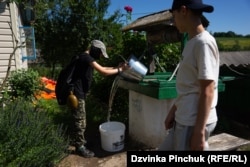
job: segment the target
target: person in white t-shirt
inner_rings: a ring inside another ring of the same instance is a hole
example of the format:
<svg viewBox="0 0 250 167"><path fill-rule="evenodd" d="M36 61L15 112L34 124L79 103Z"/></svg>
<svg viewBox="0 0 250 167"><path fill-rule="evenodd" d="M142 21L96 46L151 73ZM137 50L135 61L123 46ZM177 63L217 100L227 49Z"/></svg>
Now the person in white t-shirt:
<svg viewBox="0 0 250 167"><path fill-rule="evenodd" d="M169 112L165 120L165 126L169 133L161 145L160 145L158 150L191 150L200 151L208 149L208 144L207 142L209 137L216 127L217 119L216 107L218 94L219 60L219 51L214 37L208 33L202 23L202 12L212 13L214 9L212 5L203 4L202 0L174 0L173 2L171 11L174 17L175 25L178 29L180 33L188 33L188 40L182 52L182 59L177 73L176 82L177 97L175 103Z"/></svg>

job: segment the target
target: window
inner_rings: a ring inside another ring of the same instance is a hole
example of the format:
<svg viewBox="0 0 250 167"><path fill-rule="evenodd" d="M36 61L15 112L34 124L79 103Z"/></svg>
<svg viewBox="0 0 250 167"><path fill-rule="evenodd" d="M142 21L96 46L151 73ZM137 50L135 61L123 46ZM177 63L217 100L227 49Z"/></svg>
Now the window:
<svg viewBox="0 0 250 167"><path fill-rule="evenodd" d="M21 47L21 49L22 59L24 60L28 59L29 60L35 60L36 58L36 52L35 41L34 28L32 27L19 27L20 29L20 35L21 45L24 45L24 47Z"/></svg>

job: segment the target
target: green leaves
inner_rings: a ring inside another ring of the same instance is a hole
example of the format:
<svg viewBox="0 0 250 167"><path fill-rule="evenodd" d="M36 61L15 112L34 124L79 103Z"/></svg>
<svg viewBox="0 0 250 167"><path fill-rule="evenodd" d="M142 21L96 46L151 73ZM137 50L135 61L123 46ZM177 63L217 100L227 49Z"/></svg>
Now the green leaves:
<svg viewBox="0 0 250 167"><path fill-rule="evenodd" d="M11 89L9 93L12 98L23 97L31 100L34 96L33 95L37 93L38 93L38 91L42 89L44 85L42 84L41 79L39 76L38 72L35 71L31 69L26 70L24 69L19 69L21 70L12 71L11 75L9 79L9 85Z"/></svg>
<svg viewBox="0 0 250 167"><path fill-rule="evenodd" d="M170 71L171 72L175 69L177 64L178 64L180 59L181 59L181 48L179 43L171 43L169 44L161 44L156 46L156 49L157 57L159 60L160 64L166 71ZM159 66L157 66L156 69L157 72L162 72Z"/></svg>
<svg viewBox="0 0 250 167"><path fill-rule="evenodd" d="M68 142L64 135L64 131L60 125L55 125L45 112L41 111L41 108L39 111L30 103L25 100L16 100L11 102L7 102L4 107L0 109L0 166L12 167L21 166L29 167L48 166L61 159L64 155L66 150L68 146Z"/></svg>

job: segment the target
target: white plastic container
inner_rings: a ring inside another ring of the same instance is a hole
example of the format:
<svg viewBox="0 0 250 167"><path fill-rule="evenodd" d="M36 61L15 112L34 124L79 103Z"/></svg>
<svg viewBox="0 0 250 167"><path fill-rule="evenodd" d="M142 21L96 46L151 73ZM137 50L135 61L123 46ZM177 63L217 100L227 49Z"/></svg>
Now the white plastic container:
<svg viewBox="0 0 250 167"><path fill-rule="evenodd" d="M99 130L101 135L101 143L102 149L103 149L110 152L114 152L122 150L124 148L125 130L125 126L123 123L114 121L111 121L103 123L99 126Z"/></svg>

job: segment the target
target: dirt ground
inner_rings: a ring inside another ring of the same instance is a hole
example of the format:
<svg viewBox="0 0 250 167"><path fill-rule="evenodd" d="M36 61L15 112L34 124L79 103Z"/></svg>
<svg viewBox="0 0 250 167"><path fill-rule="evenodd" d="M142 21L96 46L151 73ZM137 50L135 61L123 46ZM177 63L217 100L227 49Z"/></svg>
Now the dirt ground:
<svg viewBox="0 0 250 167"><path fill-rule="evenodd" d="M126 161L127 162L126 158L127 150L131 149L131 146L128 146L128 135L126 131L125 134L125 142L124 147L125 148L120 151L116 152L109 152L102 149L101 144L101 140L100 133L98 127L92 127L91 129L87 129L85 135L88 142L88 143L87 147L94 152L95 152L95 157L91 158L85 158L78 155L74 153L74 147L70 147L69 149L71 153L62 160L58 166L59 167L126 167L127 165Z"/></svg>
<svg viewBox="0 0 250 167"><path fill-rule="evenodd" d="M101 140L100 133L98 127L99 126L93 126L90 130L90 128L86 130L86 135L85 135L88 141L88 148L93 151L95 152L95 157L91 158L85 158L78 155L74 154L74 147L69 148L71 152L68 156L63 159L58 166L59 167L126 167L127 165L127 151L130 150L137 150L144 151L153 150L156 148L147 148L147 147L134 142L129 139L128 134L128 130L126 126L125 136L125 140L124 149L118 152L108 152L102 149L101 144ZM246 127L234 121L229 121L230 126L230 132L225 131L236 136L242 137L250 140L250 134L249 127ZM247 148L248 151L250 148ZM225 130L224 128L223 131Z"/></svg>
<svg viewBox="0 0 250 167"><path fill-rule="evenodd" d="M74 153L75 149L75 148L70 146L69 151L70 149L70 154L63 159L60 163L58 167L126 167L126 161L127 163L126 156L126 152L127 148L124 144L124 149L118 152L109 152L102 149L100 135L97 131L94 136L94 133L92 136L88 136L88 142L89 140L88 148L94 152L95 153L95 157L91 158L85 158Z"/></svg>
<svg viewBox="0 0 250 167"><path fill-rule="evenodd" d="M124 152L115 153L111 154L101 153L92 158L85 158L77 155L71 154L62 160L58 167L126 167L126 151L122 151ZM100 158L99 156L102 154L102 155Z"/></svg>

